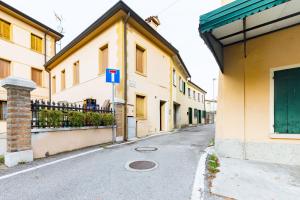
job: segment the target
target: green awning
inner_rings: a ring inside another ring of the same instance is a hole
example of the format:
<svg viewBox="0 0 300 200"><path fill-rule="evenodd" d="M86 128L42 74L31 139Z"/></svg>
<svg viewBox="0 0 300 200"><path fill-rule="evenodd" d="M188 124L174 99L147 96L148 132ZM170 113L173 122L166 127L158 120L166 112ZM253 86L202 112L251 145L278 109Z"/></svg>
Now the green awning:
<svg viewBox="0 0 300 200"><path fill-rule="evenodd" d="M235 1L219 8L201 16L200 17L200 24L199 29L200 33L205 33L222 26L233 22L237 20L242 19L246 17L262 11L268 9L286 2L290 0L235 0Z"/></svg>

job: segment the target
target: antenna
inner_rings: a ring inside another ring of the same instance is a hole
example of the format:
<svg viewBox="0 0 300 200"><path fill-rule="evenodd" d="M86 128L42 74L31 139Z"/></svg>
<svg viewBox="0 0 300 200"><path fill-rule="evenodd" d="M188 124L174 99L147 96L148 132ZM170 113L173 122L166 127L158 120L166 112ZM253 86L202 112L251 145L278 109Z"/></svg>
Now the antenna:
<svg viewBox="0 0 300 200"><path fill-rule="evenodd" d="M58 23L57 29L59 33L64 34L64 29L62 25L63 19L62 15L59 15L54 11L53 10L55 18ZM60 49L61 51L61 45L62 47L61 39L58 43Z"/></svg>

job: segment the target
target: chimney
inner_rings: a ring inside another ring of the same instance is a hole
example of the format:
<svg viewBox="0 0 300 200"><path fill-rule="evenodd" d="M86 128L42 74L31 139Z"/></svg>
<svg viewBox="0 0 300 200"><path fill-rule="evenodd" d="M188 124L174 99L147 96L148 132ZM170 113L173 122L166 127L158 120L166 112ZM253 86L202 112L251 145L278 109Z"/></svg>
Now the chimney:
<svg viewBox="0 0 300 200"><path fill-rule="evenodd" d="M160 24L160 22L158 18L158 16L151 16L146 19L145 20L153 29L157 30L157 28Z"/></svg>

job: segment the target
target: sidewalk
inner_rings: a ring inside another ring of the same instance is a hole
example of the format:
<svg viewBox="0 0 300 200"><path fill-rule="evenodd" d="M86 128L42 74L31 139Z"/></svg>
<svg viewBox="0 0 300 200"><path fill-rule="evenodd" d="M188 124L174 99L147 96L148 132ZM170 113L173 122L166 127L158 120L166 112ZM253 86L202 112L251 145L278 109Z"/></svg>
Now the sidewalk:
<svg viewBox="0 0 300 200"><path fill-rule="evenodd" d="M217 195L224 196L236 199L249 200L257 199L262 200L264 199L269 200L273 199L280 200L293 200L299 198L300 192L300 166L293 166L274 164L259 162L235 159L227 158L220 158L220 172L216 174L216 178L212 182L211 192Z"/></svg>

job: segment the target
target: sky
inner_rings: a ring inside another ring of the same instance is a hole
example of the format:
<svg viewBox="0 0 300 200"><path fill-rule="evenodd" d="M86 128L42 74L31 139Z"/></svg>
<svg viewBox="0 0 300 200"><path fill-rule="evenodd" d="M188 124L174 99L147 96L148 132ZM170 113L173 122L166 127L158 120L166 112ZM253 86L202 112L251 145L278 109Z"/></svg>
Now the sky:
<svg viewBox="0 0 300 200"><path fill-rule="evenodd" d="M213 93L213 78L218 79L219 68L213 56L200 37L198 32L199 16L208 12L221 6L220 0L122 0L144 19L152 15L157 15L162 23L158 28L158 32L174 46L179 50L180 54L192 77L192 81L208 92L206 99L212 99ZM54 12L63 17L62 25L64 29L64 37L62 40L62 47L66 45L103 14L119 0L72 0L3 0L7 3L32 17L56 30L59 24L55 17ZM217 95L217 82L215 82L215 98Z"/></svg>

